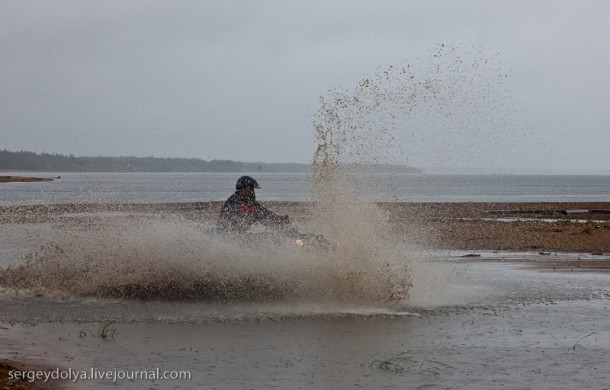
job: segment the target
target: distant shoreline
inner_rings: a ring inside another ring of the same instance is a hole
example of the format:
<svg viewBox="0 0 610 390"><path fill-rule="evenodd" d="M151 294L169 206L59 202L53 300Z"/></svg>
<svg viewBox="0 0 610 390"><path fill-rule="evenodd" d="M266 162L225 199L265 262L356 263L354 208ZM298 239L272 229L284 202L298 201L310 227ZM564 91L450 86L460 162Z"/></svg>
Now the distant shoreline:
<svg viewBox="0 0 610 390"><path fill-rule="evenodd" d="M88 156L78 157L71 155L51 154L45 153L39 154L25 151L13 152L6 150L0 150L0 171L70 172L132 172L153 173L166 172L187 173L191 172L202 173L235 173L239 172L276 173L310 173L312 169L312 163L281 163L247 162L228 160L204 160L197 158L172 158L121 156L117 157ZM356 170L373 173L377 172L392 173L421 173L420 169L403 165L387 164L355 164Z"/></svg>
<svg viewBox="0 0 610 390"><path fill-rule="evenodd" d="M35 182L54 181L56 178L31 177L21 176L0 176L0 183L19 182Z"/></svg>

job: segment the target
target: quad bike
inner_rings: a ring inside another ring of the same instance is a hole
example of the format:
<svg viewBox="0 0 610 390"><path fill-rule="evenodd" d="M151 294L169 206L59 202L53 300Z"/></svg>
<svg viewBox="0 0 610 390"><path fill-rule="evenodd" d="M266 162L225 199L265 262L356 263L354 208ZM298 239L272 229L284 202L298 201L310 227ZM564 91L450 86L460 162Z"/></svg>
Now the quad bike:
<svg viewBox="0 0 610 390"><path fill-rule="evenodd" d="M260 245L274 245L280 247L284 246L288 248L300 248L307 251L320 253L324 253L336 249L336 244L331 242L322 235L311 233L300 233L295 228L289 227L285 227L273 229L266 227L259 229L258 227L252 232L243 232L220 229L213 229L209 232L224 239L229 240L238 244L243 244L254 247Z"/></svg>

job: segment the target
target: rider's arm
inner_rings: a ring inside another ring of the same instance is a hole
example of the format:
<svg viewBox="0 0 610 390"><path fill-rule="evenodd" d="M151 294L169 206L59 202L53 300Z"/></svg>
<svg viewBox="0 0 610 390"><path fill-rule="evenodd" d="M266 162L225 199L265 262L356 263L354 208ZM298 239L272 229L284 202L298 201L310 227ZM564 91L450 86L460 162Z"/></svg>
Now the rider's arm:
<svg viewBox="0 0 610 390"><path fill-rule="evenodd" d="M274 225L287 224L289 223L289 219L288 215L281 216L262 206L261 206L259 202L255 202L255 207L256 213L255 218L265 224Z"/></svg>

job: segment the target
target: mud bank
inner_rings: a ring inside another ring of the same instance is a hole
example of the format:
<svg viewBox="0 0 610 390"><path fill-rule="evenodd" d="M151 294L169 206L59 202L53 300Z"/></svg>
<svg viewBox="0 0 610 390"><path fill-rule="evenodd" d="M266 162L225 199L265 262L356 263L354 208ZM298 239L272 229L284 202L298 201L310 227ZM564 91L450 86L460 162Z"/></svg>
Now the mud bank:
<svg viewBox="0 0 610 390"><path fill-rule="evenodd" d="M30 380L27 378L18 377L18 372L32 372L36 371L43 372L52 370L47 366L38 366L34 364L24 364L26 363L2 359L0 362L0 390L62 390L64 387L60 381L49 381L45 383L41 381Z"/></svg>

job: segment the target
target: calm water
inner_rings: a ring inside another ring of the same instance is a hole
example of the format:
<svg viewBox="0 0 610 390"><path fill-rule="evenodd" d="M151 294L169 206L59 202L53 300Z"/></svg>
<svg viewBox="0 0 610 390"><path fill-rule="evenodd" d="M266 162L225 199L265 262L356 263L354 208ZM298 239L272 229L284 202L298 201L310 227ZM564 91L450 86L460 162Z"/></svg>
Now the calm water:
<svg viewBox="0 0 610 390"><path fill-rule="evenodd" d="M366 199L377 201L432 202L457 201L610 201L610 176L594 175L589 176L533 175L406 175L391 174L358 177L358 189ZM211 173L38 173L31 176L53 177L62 176L54 182L26 183L0 183L0 205L99 202L115 203L216 201L225 199L234 191L234 183L241 174ZM265 201L309 201L311 187L309 174L265 174L253 174L264 188L258 191L259 199Z"/></svg>

